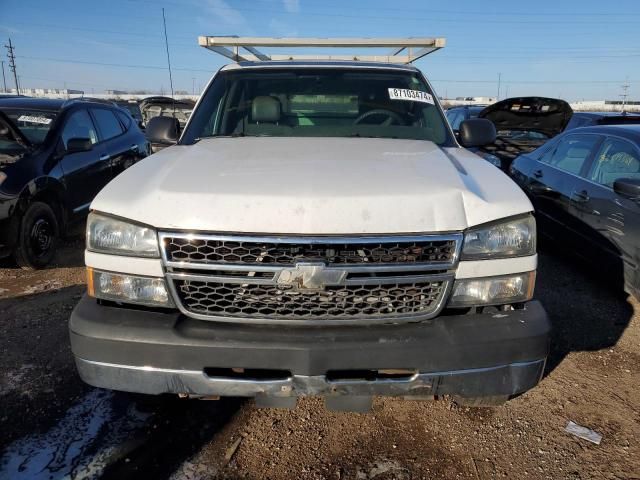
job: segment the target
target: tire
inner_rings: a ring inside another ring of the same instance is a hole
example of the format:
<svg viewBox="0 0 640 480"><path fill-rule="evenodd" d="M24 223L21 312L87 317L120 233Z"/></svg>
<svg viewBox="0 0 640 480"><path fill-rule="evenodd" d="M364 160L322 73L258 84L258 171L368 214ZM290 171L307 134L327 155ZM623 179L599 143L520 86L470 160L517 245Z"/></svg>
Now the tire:
<svg viewBox="0 0 640 480"><path fill-rule="evenodd" d="M44 202L33 202L29 206L21 219L18 242L14 252L14 258L19 267L26 270L31 270L43 268L53 260L60 235L60 227L59 222L52 208Z"/></svg>
<svg viewBox="0 0 640 480"><path fill-rule="evenodd" d="M465 407L494 407L501 406L509 400L509 395L495 395L497 396L475 397L454 397L453 400L457 405Z"/></svg>

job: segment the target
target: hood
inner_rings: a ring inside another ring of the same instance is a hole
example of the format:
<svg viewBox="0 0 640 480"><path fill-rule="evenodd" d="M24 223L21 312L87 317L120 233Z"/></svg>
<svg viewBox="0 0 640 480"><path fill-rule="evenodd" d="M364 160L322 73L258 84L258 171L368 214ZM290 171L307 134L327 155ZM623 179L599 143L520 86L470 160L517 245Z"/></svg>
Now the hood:
<svg viewBox="0 0 640 480"><path fill-rule="evenodd" d="M361 138L221 137L204 139L193 145L172 146L139 162L123 172L100 192L91 205L92 209L131 219L162 229L170 229L273 234L363 234L441 232L458 231L477 224L530 211L532 207L525 195L508 177L487 162L462 148L443 149L429 141Z"/></svg>
<svg viewBox="0 0 640 480"><path fill-rule="evenodd" d="M497 130L523 130L536 131L552 137L562 132L571 118L573 112L569 104L563 100L543 97L516 97L503 100L487 107L479 113L479 118L486 118L495 124Z"/></svg>

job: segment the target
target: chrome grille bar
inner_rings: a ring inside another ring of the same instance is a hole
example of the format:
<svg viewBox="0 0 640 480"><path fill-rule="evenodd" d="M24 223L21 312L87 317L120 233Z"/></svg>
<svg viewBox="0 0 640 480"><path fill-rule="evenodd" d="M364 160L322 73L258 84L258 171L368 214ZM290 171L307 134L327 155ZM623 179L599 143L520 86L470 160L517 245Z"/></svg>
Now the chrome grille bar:
<svg viewBox="0 0 640 480"><path fill-rule="evenodd" d="M351 267L377 265L406 265L421 264L423 269L428 265L434 265L438 268L450 267L457 263L462 242L462 234L456 233L441 235L361 236L294 236L290 237L274 236L261 236L215 235L161 232L159 238L165 263L171 263L178 268L183 267L185 263L207 265L239 264L262 265L292 265L299 261L325 261L328 265L337 264Z"/></svg>

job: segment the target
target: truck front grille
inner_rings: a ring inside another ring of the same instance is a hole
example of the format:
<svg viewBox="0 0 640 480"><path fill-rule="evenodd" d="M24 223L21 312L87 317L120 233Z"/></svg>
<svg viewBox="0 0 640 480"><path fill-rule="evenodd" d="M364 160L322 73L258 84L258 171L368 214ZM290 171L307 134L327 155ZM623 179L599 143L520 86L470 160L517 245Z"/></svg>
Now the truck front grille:
<svg viewBox="0 0 640 480"><path fill-rule="evenodd" d="M370 241L366 239L351 243L330 240L326 243L314 243L313 239L286 243L269 238L259 241L253 240L209 238L192 238L181 236L165 236L164 243L167 259L173 262L243 264L261 264L292 265L300 261L322 261L332 264L371 264L452 262L456 249L456 241L450 239L397 241L385 242L374 239Z"/></svg>
<svg viewBox="0 0 640 480"><path fill-rule="evenodd" d="M320 291L299 291L290 286L255 284L235 284L175 279L175 288L182 304L188 311L202 315L232 317L256 317L268 319L324 319L375 318L432 313L438 305L446 286L446 281L427 281L404 284L392 283L380 285L352 285L328 286Z"/></svg>
<svg viewBox="0 0 640 480"><path fill-rule="evenodd" d="M438 314L445 302L453 277L462 238L462 234L376 237L273 237L219 236L201 234L159 233L168 282L175 302L184 314L200 319L236 322L265 323L339 324L399 322L430 318Z"/></svg>

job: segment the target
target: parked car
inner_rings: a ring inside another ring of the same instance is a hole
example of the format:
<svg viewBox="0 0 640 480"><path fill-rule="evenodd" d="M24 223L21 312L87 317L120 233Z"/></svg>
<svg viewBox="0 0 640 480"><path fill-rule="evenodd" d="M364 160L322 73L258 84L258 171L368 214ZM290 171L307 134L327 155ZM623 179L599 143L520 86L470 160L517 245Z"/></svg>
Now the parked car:
<svg viewBox="0 0 640 480"><path fill-rule="evenodd" d="M571 119L573 112L569 104L563 100L541 97L516 97L503 100L487 107L478 114L478 118L485 118L494 123L497 131L497 137L494 143L478 147L476 151L479 155L506 172L514 159L518 156L536 149L563 131Z"/></svg>
<svg viewBox="0 0 640 480"><path fill-rule="evenodd" d="M17 263L23 268L42 268L52 260L58 239L70 224L85 217L90 203L101 188L122 171L148 154L149 146L144 136L129 116L115 106L83 100L61 100L2 97L0 101L0 256L13 255Z"/></svg>
<svg viewBox="0 0 640 480"><path fill-rule="evenodd" d="M640 124L640 113L626 112L574 112L565 130L570 130L576 128L585 126L606 125L631 124Z"/></svg>
<svg viewBox="0 0 640 480"><path fill-rule="evenodd" d="M448 108L445 113L447 120L456 135L458 134L460 125L463 121L473 118L477 118L479 114L487 105L464 105Z"/></svg>
<svg viewBox="0 0 640 480"><path fill-rule="evenodd" d="M532 299L537 261L535 223L529 199L509 177L463 148L493 142L496 130L489 120L471 119L460 124L459 145L427 80L414 65L339 61L246 61L221 68L210 83L179 140L177 119L162 116L151 119L146 132L156 143L177 144L154 155L154 162L141 162L108 184L93 201L87 227L88 292L73 311L69 324L72 349L81 379L97 387L151 394L171 393L196 398L226 396L254 397L259 406L292 407L298 396L321 395L329 409L368 410L373 396L453 395L460 403L478 406L496 405L538 384L548 355L550 324L542 305Z"/></svg>
<svg viewBox="0 0 640 480"><path fill-rule="evenodd" d="M136 122L138 126L142 129L144 126L144 122L141 111L140 107L137 101L133 100L129 100L127 101L117 101L116 104L121 108L127 111L132 117Z"/></svg>
<svg viewBox="0 0 640 480"><path fill-rule="evenodd" d="M144 98L139 105L145 126L151 118L158 116L168 116L176 118L179 122L181 127L185 126L196 103L190 100L175 100L169 97L157 96Z"/></svg>
<svg viewBox="0 0 640 480"><path fill-rule="evenodd" d="M140 106L145 126L151 119L159 116L172 117L178 120L180 128L184 128L191 114L195 104L189 100L174 100L168 97L157 96L145 98L140 104ZM163 149L167 145L151 141L151 148L154 153Z"/></svg>
<svg viewBox="0 0 640 480"><path fill-rule="evenodd" d="M626 290L640 299L640 124L612 126L584 127L567 131L543 147L519 157L512 163L511 174L516 181L530 197L534 205L541 233L552 238L602 269L609 267L623 279Z"/></svg>

